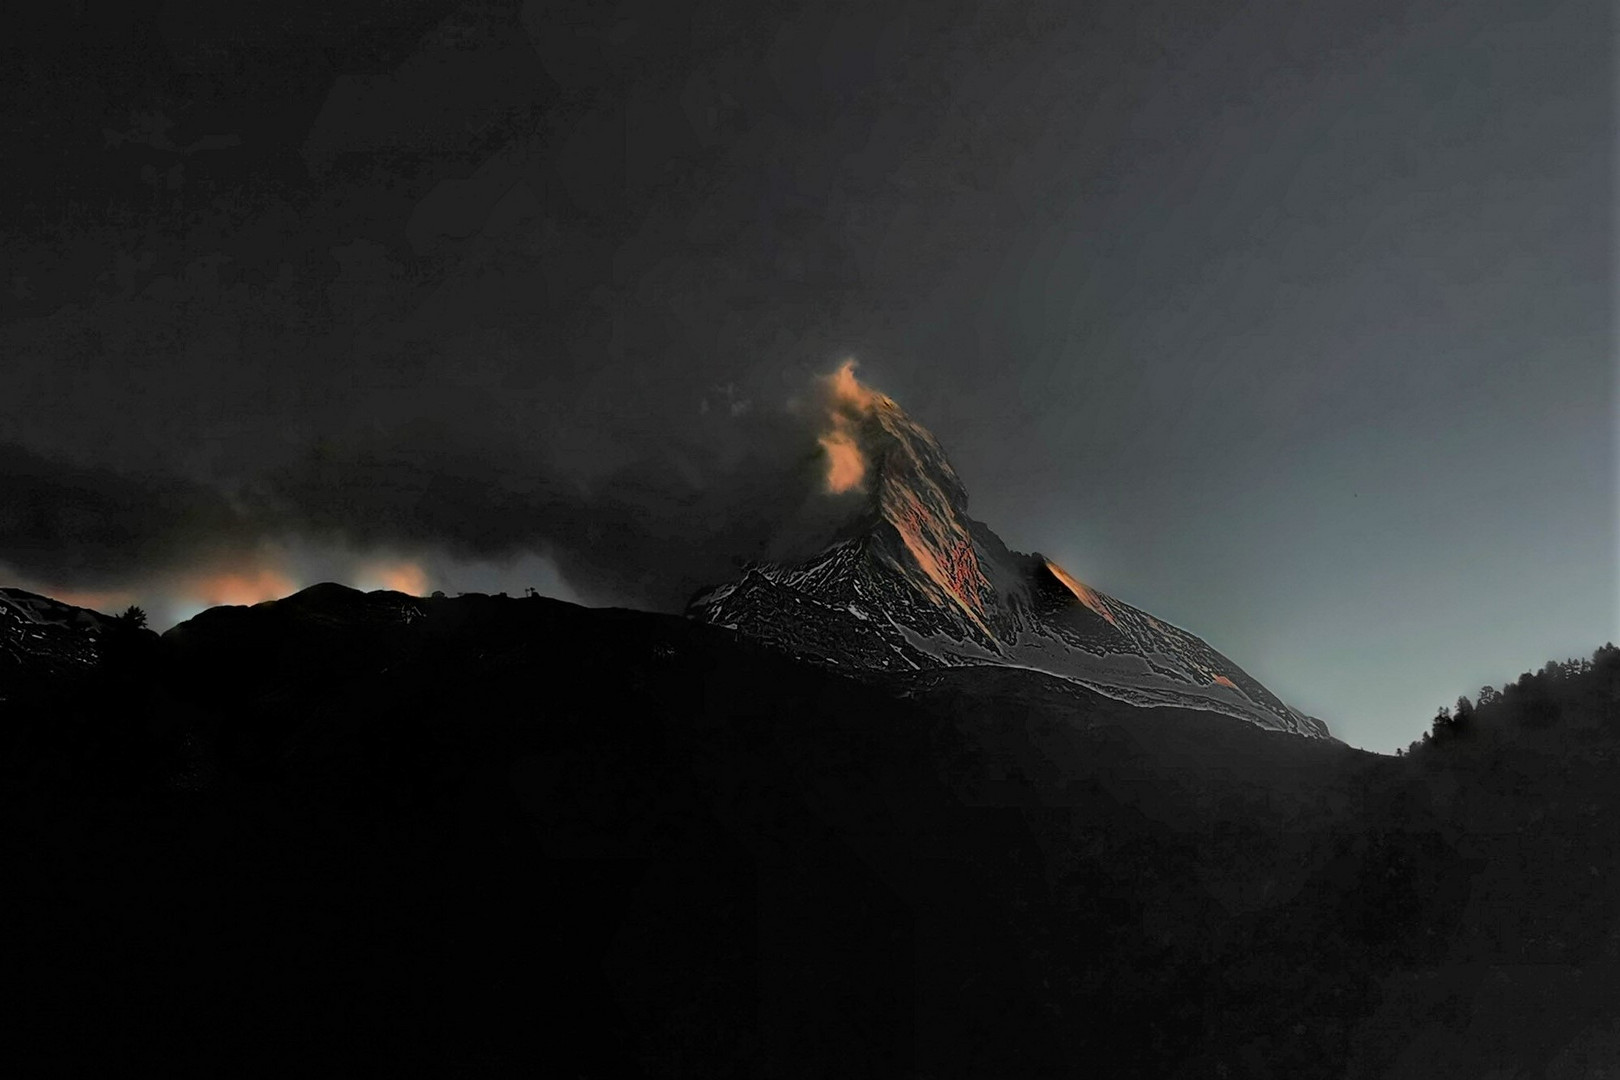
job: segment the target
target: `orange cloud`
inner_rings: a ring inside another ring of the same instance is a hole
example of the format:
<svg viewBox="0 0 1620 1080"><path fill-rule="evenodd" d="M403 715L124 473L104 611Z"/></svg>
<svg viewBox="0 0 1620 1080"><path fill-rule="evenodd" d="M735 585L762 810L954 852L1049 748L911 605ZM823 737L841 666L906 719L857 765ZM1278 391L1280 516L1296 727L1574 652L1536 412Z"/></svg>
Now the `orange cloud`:
<svg viewBox="0 0 1620 1080"><path fill-rule="evenodd" d="M206 607L225 605L250 605L287 596L299 590L298 584L280 571L265 567L250 570L218 572L204 577L191 579L183 584L180 591L189 599Z"/></svg>
<svg viewBox="0 0 1620 1080"><path fill-rule="evenodd" d="M856 361L849 359L835 371L821 380L829 395L828 420L830 428L817 438L828 458L827 493L838 494L863 487L868 465L858 437L859 421L878 406L892 403L887 397L863 385L855 376Z"/></svg>
<svg viewBox="0 0 1620 1080"><path fill-rule="evenodd" d="M880 404L889 403L888 398L861 383L854 373L858 361L846 359L836 371L824 379L831 393L836 407L861 414L867 413Z"/></svg>
<svg viewBox="0 0 1620 1080"><path fill-rule="evenodd" d="M826 480L827 492L835 494L847 492L863 485L866 469L865 459L854 436L847 430L836 428L817 439L829 458Z"/></svg>
<svg viewBox="0 0 1620 1080"><path fill-rule="evenodd" d="M70 605L107 614L116 613L136 602L135 594L128 591L89 591L40 587L29 587L26 591L32 591Z"/></svg>
<svg viewBox="0 0 1620 1080"><path fill-rule="evenodd" d="M408 561L373 564L365 570L361 579L364 585L414 596L426 595L429 590L430 581L425 571L417 563Z"/></svg>

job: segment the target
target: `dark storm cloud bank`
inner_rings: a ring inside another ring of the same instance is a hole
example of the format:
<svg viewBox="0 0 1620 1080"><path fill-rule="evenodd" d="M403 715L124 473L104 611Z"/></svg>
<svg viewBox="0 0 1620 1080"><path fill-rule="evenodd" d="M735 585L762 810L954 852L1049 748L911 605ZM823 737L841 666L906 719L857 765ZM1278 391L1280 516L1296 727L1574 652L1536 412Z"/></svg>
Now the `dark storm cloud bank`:
<svg viewBox="0 0 1620 1080"><path fill-rule="evenodd" d="M196 481L54 461L15 446L0 446L0 475L6 478L6 499L0 505L0 544L5 566L26 581L70 589L125 588L156 577L219 565L252 565L265 545L380 551L478 561L536 552L550 558L574 591L590 601L680 610L698 588L731 578L745 559L805 554L819 546L853 509L855 500L824 495L825 462L806 411L717 419L749 447L730 460L715 454L711 442L648 442L635 457L585 481L557 477L555 470L522 471L498 447L474 445L443 425L427 423L322 441L303 457L261 475L239 478L230 492Z"/></svg>
<svg viewBox="0 0 1620 1080"><path fill-rule="evenodd" d="M780 410L748 420L725 418L733 440L746 440L749 449L728 460L706 442L647 439L632 458L586 480L549 470L517 471L489 449L469 446L443 427L420 426L355 445L322 446L309 457L265 478L264 504L298 534L365 548L436 550L460 559L500 557L531 550L552 558L568 583L588 599L680 610L696 589L733 577L742 561L815 547L849 513L852 503L822 494L826 464L806 416Z"/></svg>
<svg viewBox="0 0 1620 1080"><path fill-rule="evenodd" d="M0 445L0 471L6 497L0 501L0 553L4 563L33 581L94 588L122 585L137 575L190 560L211 557L252 543L264 523L256 522L217 491L168 477L122 474L110 469L53 461L14 445Z"/></svg>

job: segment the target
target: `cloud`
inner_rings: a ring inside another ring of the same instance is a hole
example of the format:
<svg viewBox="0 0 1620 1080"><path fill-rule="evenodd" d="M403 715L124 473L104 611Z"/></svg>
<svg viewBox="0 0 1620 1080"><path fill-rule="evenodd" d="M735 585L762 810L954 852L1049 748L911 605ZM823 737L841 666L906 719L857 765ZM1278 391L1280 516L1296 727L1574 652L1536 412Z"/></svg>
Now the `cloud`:
<svg viewBox="0 0 1620 1080"><path fill-rule="evenodd" d="M6 498L0 501L0 558L31 578L88 588L124 585L140 575L190 559L213 557L252 545L262 526L218 491L171 477L121 473L106 467L86 466L50 459L18 446L0 444L0 475L5 478Z"/></svg>
<svg viewBox="0 0 1620 1080"><path fill-rule="evenodd" d="M784 407L700 416L693 430L645 432L638 445L588 469L575 461L547 462L500 430L475 435L460 423L419 418L360 426L318 440L280 465L233 473L224 486L153 473L133 474L46 457L16 446L0 446L0 469L18 494L0 509L0 559L23 579L61 589L129 590L159 582L201 602L247 602L308 584L310 573L346 574L358 581L420 593L432 582L420 559L460 562L510 560L537 553L552 561L571 589L589 601L679 610L696 589L733 576L742 561L798 549L822 537L850 507L820 495L824 467L812 418ZM304 555L302 573L287 548L350 553L347 563Z"/></svg>
<svg viewBox="0 0 1620 1080"><path fill-rule="evenodd" d="M460 559L507 557L537 551L554 560L565 580L588 598L678 610L698 587L732 576L741 560L760 557L786 543L785 535L803 527L802 509L817 496L821 468L811 425L783 407L768 414L754 411L697 418L713 422L709 431L647 433L633 453L601 468L578 469L544 460L525 467L499 443L480 444L447 425L414 423L389 431L356 433L264 478L263 504L301 535L362 548L400 546L438 550Z"/></svg>

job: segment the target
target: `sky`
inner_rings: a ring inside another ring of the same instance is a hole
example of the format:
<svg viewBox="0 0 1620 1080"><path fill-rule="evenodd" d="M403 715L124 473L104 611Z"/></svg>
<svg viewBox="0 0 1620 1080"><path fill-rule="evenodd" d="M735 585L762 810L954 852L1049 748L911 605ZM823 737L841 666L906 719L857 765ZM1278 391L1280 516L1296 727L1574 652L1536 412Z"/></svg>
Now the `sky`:
<svg viewBox="0 0 1620 1080"><path fill-rule="evenodd" d="M1198 634L1350 744L1388 752L1418 736L1438 705L1620 636L1613 254L1616 89L1611 5L1594 3L702 3L80 2L7 17L0 100L0 580L103 608L141 601L164 626L216 602L251 602L326 578L366 587L546 593L578 602L679 610L698 586L731 576L806 499L818 446L797 402L846 357L941 439L982 518L1016 549L1046 553L1092 585Z"/></svg>

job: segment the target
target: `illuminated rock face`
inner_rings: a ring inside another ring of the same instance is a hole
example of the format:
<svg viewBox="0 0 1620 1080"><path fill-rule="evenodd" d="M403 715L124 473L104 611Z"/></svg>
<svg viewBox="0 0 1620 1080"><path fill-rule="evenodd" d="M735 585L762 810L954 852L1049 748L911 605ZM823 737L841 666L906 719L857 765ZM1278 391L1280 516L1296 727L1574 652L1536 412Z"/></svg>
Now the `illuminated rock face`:
<svg viewBox="0 0 1620 1080"><path fill-rule="evenodd" d="M1196 637L1084 584L1045 557L1011 552L991 530L967 515L967 494L937 441L888 398L860 386L846 367L833 379L838 406L833 431L822 441L829 454L828 491L864 490L865 508L837 540L813 558L795 565L755 564L737 581L707 591L694 600L688 614L758 639L811 661L851 671L905 671L964 665L1006 665L1045 671L1131 703L1201 708L1237 716L1268 728L1326 738L1327 726L1286 706L1247 673Z"/></svg>

